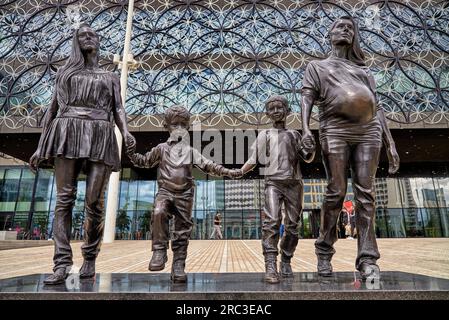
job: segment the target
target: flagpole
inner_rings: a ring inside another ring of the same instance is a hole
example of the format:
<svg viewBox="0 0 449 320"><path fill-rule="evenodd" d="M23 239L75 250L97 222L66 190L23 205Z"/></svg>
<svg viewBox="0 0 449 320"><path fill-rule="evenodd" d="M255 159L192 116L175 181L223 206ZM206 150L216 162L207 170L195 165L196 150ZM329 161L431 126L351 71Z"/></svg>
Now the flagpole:
<svg viewBox="0 0 449 320"><path fill-rule="evenodd" d="M119 198L120 176L120 172L112 172L109 180L106 207L106 212L104 233L103 240L104 243L112 243L115 238L115 229ZM123 56L122 61L113 61L121 65L121 76L120 80L121 88L121 97L123 105L125 106L128 76L128 64L134 61L130 52L130 43L132 32L132 25L134 6L134 0L129 0L128 5L128 10ZM122 142L122 137L119 129L115 125L115 135L117 140L119 155L121 158Z"/></svg>

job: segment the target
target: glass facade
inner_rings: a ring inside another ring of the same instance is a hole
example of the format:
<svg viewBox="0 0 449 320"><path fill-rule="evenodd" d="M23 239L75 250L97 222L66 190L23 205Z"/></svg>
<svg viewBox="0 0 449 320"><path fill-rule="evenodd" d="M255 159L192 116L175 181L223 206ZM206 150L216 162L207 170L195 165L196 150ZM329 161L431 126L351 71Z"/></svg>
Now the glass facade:
<svg viewBox="0 0 449 320"><path fill-rule="evenodd" d="M441 177L423 177L419 178L376 178L376 235L381 238L414 237L449 237L449 178ZM207 176L195 170L196 188L192 217L194 222L192 239L209 239L213 229L213 217L219 211L222 215L223 239L260 239L263 216L264 192L264 180L257 179L247 180L229 180ZM51 238L56 192L53 170L39 170L38 176L33 175L26 167L6 167L0 167L0 230L16 230L19 238L44 239ZM146 180L132 169L126 168L121 171L119 202L116 224L116 239L125 240L151 240L151 215L158 187L156 180ZM303 238L314 238L318 235L319 225L319 212L326 184L325 179L304 179L304 210L299 232ZM82 175L78 182L78 194L73 212L72 239L82 239L84 218L83 205L85 194L85 180ZM353 196L351 185L348 187L347 200L352 200Z"/></svg>

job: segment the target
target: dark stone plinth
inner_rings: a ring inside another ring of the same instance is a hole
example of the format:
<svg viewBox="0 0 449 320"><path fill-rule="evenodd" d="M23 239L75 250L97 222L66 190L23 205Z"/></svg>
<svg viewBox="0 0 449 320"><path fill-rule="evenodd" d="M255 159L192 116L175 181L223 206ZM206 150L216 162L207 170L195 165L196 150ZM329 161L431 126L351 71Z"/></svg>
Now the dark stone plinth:
<svg viewBox="0 0 449 320"><path fill-rule="evenodd" d="M284 279L278 284L268 284L264 282L262 273L189 273L187 284L172 284L169 279L169 274L159 273L132 273L98 274L94 280L77 280L77 276L73 275L66 284L51 286L44 285L43 281L47 275L37 274L0 280L0 299L68 299L72 300L81 299L130 299L134 300L149 299L191 300L204 299L249 300L304 299L444 299L449 299L449 279L444 279L400 272L382 272L381 279L378 283L361 281L357 273L347 272L339 272L328 278L319 277L316 273L295 273L294 279Z"/></svg>

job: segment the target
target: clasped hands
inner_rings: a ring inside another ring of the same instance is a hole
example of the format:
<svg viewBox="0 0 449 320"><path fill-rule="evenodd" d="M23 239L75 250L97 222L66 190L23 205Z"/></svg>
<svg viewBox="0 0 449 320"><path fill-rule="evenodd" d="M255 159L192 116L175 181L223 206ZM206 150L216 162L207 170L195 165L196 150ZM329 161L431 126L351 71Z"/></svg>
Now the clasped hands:
<svg viewBox="0 0 449 320"><path fill-rule="evenodd" d="M126 153L129 157L133 155L135 153L136 149L136 141L133 135L128 132L124 134L124 141Z"/></svg>
<svg viewBox="0 0 449 320"><path fill-rule="evenodd" d="M238 179L243 177L243 173L242 169L229 169L225 168L223 171L222 175L225 176L229 177L233 179Z"/></svg>
<svg viewBox="0 0 449 320"><path fill-rule="evenodd" d="M316 146L315 139L313 135L310 130L304 130L303 133L301 141L301 146L306 152L311 154L315 152Z"/></svg>

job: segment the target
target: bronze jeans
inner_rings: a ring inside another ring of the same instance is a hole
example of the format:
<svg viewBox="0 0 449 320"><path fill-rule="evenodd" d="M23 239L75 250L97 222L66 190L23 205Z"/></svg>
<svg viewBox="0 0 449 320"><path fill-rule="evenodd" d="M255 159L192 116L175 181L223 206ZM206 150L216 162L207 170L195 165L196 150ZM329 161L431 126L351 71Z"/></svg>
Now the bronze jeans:
<svg viewBox="0 0 449 320"><path fill-rule="evenodd" d="M53 237L55 249L54 254L54 271L60 268L65 268L70 267L73 263L72 258L73 256L70 241L72 225L72 210L75 203L77 190L77 178L84 164L85 165L86 181L84 232L84 243L81 248L84 259L88 260L92 260L96 258L99 252L104 229L104 195L111 171L109 167L102 163L94 162L83 159L77 159L55 158L55 170L57 191L57 195L54 220L53 223Z"/></svg>
<svg viewBox="0 0 449 320"><path fill-rule="evenodd" d="M170 237L169 230L169 220L173 218L174 222L173 238L171 244L172 250L176 253L176 258L185 259L187 254L187 248L193 227L192 212L193 199L194 191L194 187L182 192L172 192L161 187L156 195L155 204L155 208L152 217L152 250L167 250Z"/></svg>
<svg viewBox="0 0 449 320"><path fill-rule="evenodd" d="M346 195L349 166L351 169L351 173L355 204L355 214L357 233L358 252L356 262L356 269L364 262L371 264L376 262L380 257L377 245L374 226L375 218L375 196L374 183L381 147L381 141L371 140L364 142L348 142L343 139L334 137L323 137L321 141L323 162L326 172L328 182L321 211L321 217L320 234L315 243L317 257L330 260L335 252L333 245L337 240L337 222Z"/></svg>
<svg viewBox="0 0 449 320"><path fill-rule="evenodd" d="M276 181L268 180L265 186L265 200L264 213L265 217L263 222L262 233L262 246L265 259L278 255L278 247L280 227L282 220L281 206L284 202L285 214L284 222L285 230L280 245L282 256L288 260L292 257L297 246L299 235L298 227L302 211L303 189L303 184L301 180L286 181L282 180Z"/></svg>

